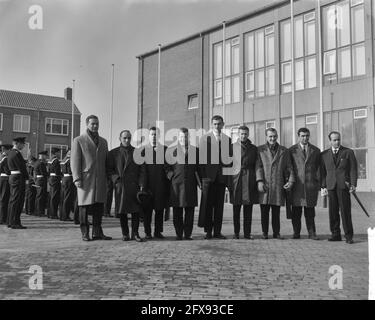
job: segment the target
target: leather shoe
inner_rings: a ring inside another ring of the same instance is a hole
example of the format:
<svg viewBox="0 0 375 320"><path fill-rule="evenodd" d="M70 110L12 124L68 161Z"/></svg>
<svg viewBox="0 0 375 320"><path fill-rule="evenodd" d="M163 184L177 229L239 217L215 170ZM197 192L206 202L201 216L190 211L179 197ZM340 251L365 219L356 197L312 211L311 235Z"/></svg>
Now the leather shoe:
<svg viewBox="0 0 375 320"><path fill-rule="evenodd" d="M129 235L125 235L122 237L122 241L130 241L130 239Z"/></svg>
<svg viewBox="0 0 375 320"><path fill-rule="evenodd" d="M27 227L20 225L14 225L16 226L11 226L11 229L27 229Z"/></svg>
<svg viewBox="0 0 375 320"><path fill-rule="evenodd" d="M283 236L282 238L280 234L276 234L274 235L273 236L274 239L284 240Z"/></svg>
<svg viewBox="0 0 375 320"><path fill-rule="evenodd" d="M147 240L151 240L153 237L149 234L148 233L145 237Z"/></svg>
<svg viewBox="0 0 375 320"><path fill-rule="evenodd" d="M104 235L92 237L92 240L112 240L112 237L106 236L103 234Z"/></svg>
<svg viewBox="0 0 375 320"><path fill-rule="evenodd" d="M179 240L183 240L183 237L181 236L176 236L176 240L181 241Z"/></svg>
<svg viewBox="0 0 375 320"><path fill-rule="evenodd" d="M308 238L314 240L320 240L320 238L315 234L311 234L313 235L309 235Z"/></svg>
<svg viewBox="0 0 375 320"><path fill-rule="evenodd" d="M239 235L237 234L236 233L233 237L233 239L240 239Z"/></svg>
<svg viewBox="0 0 375 320"><path fill-rule="evenodd" d="M328 241L342 241L342 238L337 236L330 236L332 237L328 238Z"/></svg>
<svg viewBox="0 0 375 320"><path fill-rule="evenodd" d="M214 238L219 239L227 239L224 235L220 234L216 235L214 235Z"/></svg>
<svg viewBox="0 0 375 320"><path fill-rule="evenodd" d="M205 239L212 239L212 234L209 233L208 232L204 238Z"/></svg>
<svg viewBox="0 0 375 320"><path fill-rule="evenodd" d="M268 235L267 234L263 234L262 237L264 239L268 239Z"/></svg>
<svg viewBox="0 0 375 320"><path fill-rule="evenodd" d="M88 237L90 236L83 236L82 239L84 241L90 241L92 240Z"/></svg>
<svg viewBox="0 0 375 320"><path fill-rule="evenodd" d="M298 234L293 234L293 239L300 239L300 235Z"/></svg>
<svg viewBox="0 0 375 320"><path fill-rule="evenodd" d="M137 234L136 235L132 235L132 238L131 239L136 241L138 242L142 242L145 240L143 239Z"/></svg>
<svg viewBox="0 0 375 320"><path fill-rule="evenodd" d="M194 239L190 236L187 237L186 235L184 238L186 240L192 240Z"/></svg>
<svg viewBox="0 0 375 320"><path fill-rule="evenodd" d="M245 239L254 240L254 237L251 235L245 235L244 237Z"/></svg>
<svg viewBox="0 0 375 320"><path fill-rule="evenodd" d="M155 232L154 237L160 239L164 239L165 237L160 233L156 233Z"/></svg>
<svg viewBox="0 0 375 320"><path fill-rule="evenodd" d="M346 243L349 244L353 244L354 243L353 239L349 238L350 239L346 239Z"/></svg>

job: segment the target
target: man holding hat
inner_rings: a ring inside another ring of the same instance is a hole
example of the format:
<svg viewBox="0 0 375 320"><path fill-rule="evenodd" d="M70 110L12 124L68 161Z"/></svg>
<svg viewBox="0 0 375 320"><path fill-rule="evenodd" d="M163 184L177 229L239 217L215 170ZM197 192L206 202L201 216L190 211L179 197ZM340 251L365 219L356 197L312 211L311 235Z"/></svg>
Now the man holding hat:
<svg viewBox="0 0 375 320"><path fill-rule="evenodd" d="M48 175L46 163L46 160L48 153L47 151L42 151L38 153L38 159L35 163L34 168L34 174L35 178L36 190L35 209L36 215L43 216L45 215L45 211L47 199L47 181Z"/></svg>
<svg viewBox="0 0 375 320"><path fill-rule="evenodd" d="M8 167L8 154L10 150L14 147L10 144L4 144L0 146L2 151L1 155L0 166L0 224L6 224L8 220L8 205L10 193L9 181L10 171Z"/></svg>
<svg viewBox="0 0 375 320"><path fill-rule="evenodd" d="M9 227L13 229L26 229L26 227L22 226L20 218L24 203L25 195L25 184L29 183L28 179L29 179L28 173L26 168L26 164L21 152L25 145L25 137L17 137L13 139L13 148L9 151L8 158L8 165L10 172L9 182L10 186L9 213Z"/></svg>
<svg viewBox="0 0 375 320"><path fill-rule="evenodd" d="M48 180L50 188L49 207L49 219L58 219L58 208L60 200L61 186L61 178L62 174L60 164L58 157L60 153L60 149L53 147L51 150L51 160L48 162L49 166L49 180Z"/></svg>

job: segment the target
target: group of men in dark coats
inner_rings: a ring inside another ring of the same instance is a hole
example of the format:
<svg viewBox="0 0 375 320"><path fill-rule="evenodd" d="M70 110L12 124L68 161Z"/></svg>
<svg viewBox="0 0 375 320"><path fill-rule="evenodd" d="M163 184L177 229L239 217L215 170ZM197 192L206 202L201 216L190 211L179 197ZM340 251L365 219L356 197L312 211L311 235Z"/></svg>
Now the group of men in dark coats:
<svg viewBox="0 0 375 320"><path fill-rule="evenodd" d="M9 228L16 229L25 229L26 227L21 224L20 216L23 208L25 205L25 213L29 215L41 216L45 216L45 209L47 209L47 216L52 219L59 219L65 221L72 221L69 216L71 211L74 211L75 193L75 188L72 182L72 176L70 168L70 150L62 163L57 159L61 149L56 148L52 148L51 153L51 160L47 163L48 151L42 151L38 153L39 158L30 157L29 161L26 164L21 152L25 144L25 137L17 137L13 139L13 145L9 144L1 145L2 153L0 168L1 173L0 182L0 223L8 225ZM46 185L49 184L49 193ZM59 213L58 207L62 207Z"/></svg>

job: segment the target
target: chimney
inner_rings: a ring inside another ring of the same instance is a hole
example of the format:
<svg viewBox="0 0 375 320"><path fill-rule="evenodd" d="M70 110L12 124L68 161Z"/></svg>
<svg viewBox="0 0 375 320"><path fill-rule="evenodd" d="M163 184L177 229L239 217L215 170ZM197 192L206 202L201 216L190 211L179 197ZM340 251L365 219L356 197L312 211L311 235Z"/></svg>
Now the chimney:
<svg viewBox="0 0 375 320"><path fill-rule="evenodd" d="M68 87L64 90L64 96L66 100L72 101L72 88Z"/></svg>

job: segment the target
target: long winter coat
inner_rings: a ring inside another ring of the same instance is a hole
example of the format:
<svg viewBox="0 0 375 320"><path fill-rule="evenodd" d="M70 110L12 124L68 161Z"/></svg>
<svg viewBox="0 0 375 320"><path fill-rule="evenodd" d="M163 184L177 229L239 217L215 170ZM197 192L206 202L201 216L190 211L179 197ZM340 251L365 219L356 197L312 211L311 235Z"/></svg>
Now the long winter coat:
<svg viewBox="0 0 375 320"><path fill-rule="evenodd" d="M291 203L294 206L298 206L315 207L317 203L318 193L320 189L320 177L319 173L320 161L320 149L313 145L309 144L308 147L307 156L305 157L301 145L298 143L289 148L289 150L296 180L293 186L292 192Z"/></svg>
<svg viewBox="0 0 375 320"><path fill-rule="evenodd" d="M234 205L246 205L259 203L259 198L257 186L257 181L263 180L263 172L262 163L260 160L258 150L256 146L252 144L250 140L247 140L245 144L239 141L233 144L233 150L240 149L241 158L234 157L234 166L240 166L240 170L238 174L232 175L230 181L230 202ZM234 154L238 154L235 151Z"/></svg>
<svg viewBox="0 0 375 320"><path fill-rule="evenodd" d="M100 137L98 147L90 137L86 131L82 134L74 139L71 154L71 166L73 177L73 181L75 182L80 180L83 186L77 189L78 206L90 205L96 203L105 203L106 199L106 184L107 178L106 165L108 154L108 149L107 142L104 138Z"/></svg>
<svg viewBox="0 0 375 320"><path fill-rule="evenodd" d="M294 182L295 178L288 149L283 146L279 145L277 152L273 159L267 143L258 147L260 158L262 162L264 173L264 183L267 190L259 193L259 204L267 204L271 205L284 206L286 194L285 193L284 184L288 182Z"/></svg>
<svg viewBox="0 0 375 320"><path fill-rule="evenodd" d="M170 186L169 205L173 207L194 207L198 205L197 186L197 176L199 173L198 149L193 146L189 145L188 150L187 159L185 158L185 154L179 143L178 146L174 146L167 149L167 153L172 154L177 161L175 164L166 164L165 167L167 178L171 181ZM194 163L188 163L188 159L194 160Z"/></svg>
<svg viewBox="0 0 375 320"><path fill-rule="evenodd" d="M124 146L120 146L109 151L108 162L108 171L115 186L115 190L118 201L118 207L116 213L122 214L139 212L141 210L140 205L137 200L137 194L141 187L145 187L145 165L139 165L134 162L133 155L135 147L131 146L127 147L128 151L127 153Z"/></svg>

